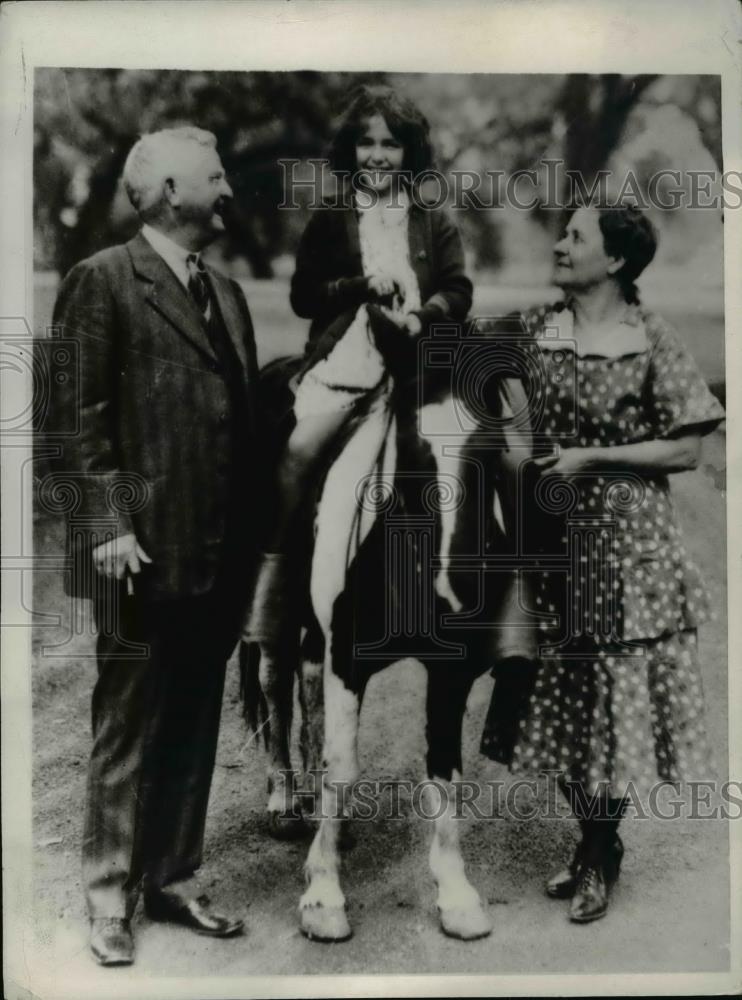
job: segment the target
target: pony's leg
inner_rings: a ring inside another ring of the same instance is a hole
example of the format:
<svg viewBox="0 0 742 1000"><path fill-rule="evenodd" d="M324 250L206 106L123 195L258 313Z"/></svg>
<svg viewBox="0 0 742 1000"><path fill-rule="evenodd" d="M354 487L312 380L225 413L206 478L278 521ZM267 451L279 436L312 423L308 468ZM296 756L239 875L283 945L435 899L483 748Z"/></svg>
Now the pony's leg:
<svg viewBox="0 0 742 1000"><path fill-rule="evenodd" d="M303 645L299 677L299 700L301 712L301 721L299 742L304 774L304 783L302 791L302 806L305 819L313 821L321 813L321 784L324 737L324 697L323 686L324 656L323 647L306 641Z"/></svg>
<svg viewBox="0 0 742 1000"><path fill-rule="evenodd" d="M459 841L460 819L456 818L456 801L454 781L460 781L462 772L461 753L462 724L467 700L474 679L466 662L434 663L428 667L427 713L428 775L438 786L426 785L422 796L425 815L434 817L434 831L429 857L431 871L437 886L437 903L442 931L447 935L464 940L470 940L486 936L492 931L492 923L477 892L467 878Z"/></svg>
<svg viewBox="0 0 742 1000"><path fill-rule="evenodd" d="M296 774L291 762L290 749L290 739L293 708L293 694L296 654L291 652L291 647L279 648L267 643L260 643L259 677L261 689L266 702L268 725L268 758L267 772L268 798L267 809L270 835L278 839L292 839L304 835L307 830L296 793Z"/></svg>
<svg viewBox="0 0 742 1000"><path fill-rule="evenodd" d="M302 765L305 771L316 774L321 770L323 757L324 727L323 663L304 654L301 661L299 680L299 697L302 716L300 734L300 746L302 758Z"/></svg>
<svg viewBox="0 0 742 1000"><path fill-rule="evenodd" d="M349 792L358 775L357 743L360 696L346 687L342 679L332 670L330 653L325 657L324 674L325 731L324 740L324 771L321 788L321 810L318 827L305 864L307 887L299 903L302 932L311 939L327 942L346 940L353 934L345 911L345 899L340 885L339 870L339 838Z"/></svg>

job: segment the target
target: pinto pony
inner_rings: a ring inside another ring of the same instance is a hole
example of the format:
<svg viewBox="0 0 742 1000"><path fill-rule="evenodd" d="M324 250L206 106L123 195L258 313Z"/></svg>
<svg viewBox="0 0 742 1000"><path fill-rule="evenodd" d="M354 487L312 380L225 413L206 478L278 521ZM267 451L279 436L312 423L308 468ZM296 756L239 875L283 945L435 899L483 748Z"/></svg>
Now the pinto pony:
<svg viewBox="0 0 742 1000"><path fill-rule="evenodd" d="M534 656L532 627L516 569L519 474L531 453L528 394L516 342L502 340L489 320L426 334L401 357L398 347L376 336L390 371L360 419L351 425L320 486L307 579L298 583L307 596L299 664L295 661L299 635L287 636L286 656L245 644L240 652L247 717L255 729L263 726L270 755L268 809L273 834L286 837L302 829L301 809L293 796L289 747L294 677L298 677L302 716L301 743L304 766L322 772L319 819L306 863L307 886L299 905L302 931L313 940L341 941L352 935L339 878L339 843L353 784L359 776L357 745L359 714L366 686L373 673L402 658L415 657L427 668L427 779L424 795L444 798L426 805L426 813L436 816L429 859L443 932L460 940L487 936L492 925L478 894L467 878L460 848L453 784L462 774L462 720L473 681L492 666L523 672Z"/></svg>

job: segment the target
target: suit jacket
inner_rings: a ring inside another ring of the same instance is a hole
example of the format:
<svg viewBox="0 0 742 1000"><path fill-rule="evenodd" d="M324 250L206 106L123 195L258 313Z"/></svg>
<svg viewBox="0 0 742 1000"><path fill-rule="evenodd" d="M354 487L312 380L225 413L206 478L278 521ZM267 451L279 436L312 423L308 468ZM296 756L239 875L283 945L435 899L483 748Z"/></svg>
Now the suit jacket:
<svg viewBox="0 0 742 1000"><path fill-rule="evenodd" d="M70 518L69 552L75 566L69 590L82 596L91 596L90 551L106 531L119 535L131 530L153 561L135 584L148 598L175 598L208 592L229 559L238 561L250 548L249 525L261 473L255 462L257 433L254 397L258 379L253 327L245 298L237 283L208 268L216 306L233 345L238 372L226 372L215 351L198 307L167 265L140 233L127 244L107 249L76 265L63 280L55 306L54 325L78 345L77 375L60 385L53 403L63 409L66 427L74 410L78 420L78 432L65 446L65 470L76 499Z"/></svg>
<svg viewBox="0 0 742 1000"><path fill-rule="evenodd" d="M314 212L302 236L297 253L296 268L291 285L291 304L297 315L311 319L307 352L312 354L327 327L342 314L354 310L369 298L366 279L363 270L356 212L352 207L336 208L325 206ZM412 202L409 213L409 238L410 262L419 283L422 307L418 312L423 326L435 319L461 321L465 319L472 303L472 283L465 274L463 245L457 228L443 209L422 207ZM322 354L332 347L331 338Z"/></svg>

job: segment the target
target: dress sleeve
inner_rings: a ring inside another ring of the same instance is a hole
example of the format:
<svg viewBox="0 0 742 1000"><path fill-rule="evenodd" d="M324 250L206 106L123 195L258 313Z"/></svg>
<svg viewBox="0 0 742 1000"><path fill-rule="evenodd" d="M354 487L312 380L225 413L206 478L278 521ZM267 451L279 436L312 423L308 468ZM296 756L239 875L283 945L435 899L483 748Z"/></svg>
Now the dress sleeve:
<svg viewBox="0 0 742 1000"><path fill-rule="evenodd" d="M649 372L649 402L658 437L668 438L691 432L706 434L714 430L725 417L725 410L711 392L694 359L673 329L663 321L656 319L648 328L652 345Z"/></svg>

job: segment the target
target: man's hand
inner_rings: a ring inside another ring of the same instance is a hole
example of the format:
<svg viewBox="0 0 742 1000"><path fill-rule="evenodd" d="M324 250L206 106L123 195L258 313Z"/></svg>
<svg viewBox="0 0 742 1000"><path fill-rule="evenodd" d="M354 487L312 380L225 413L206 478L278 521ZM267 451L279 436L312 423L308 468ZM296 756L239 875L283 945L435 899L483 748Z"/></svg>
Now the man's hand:
<svg viewBox="0 0 742 1000"><path fill-rule="evenodd" d="M126 574L136 575L141 572L141 562L148 563L153 562L139 544L132 532L117 537L93 549L92 556L96 570L102 575L119 580L123 579ZM130 577L128 583L128 593L133 593Z"/></svg>

